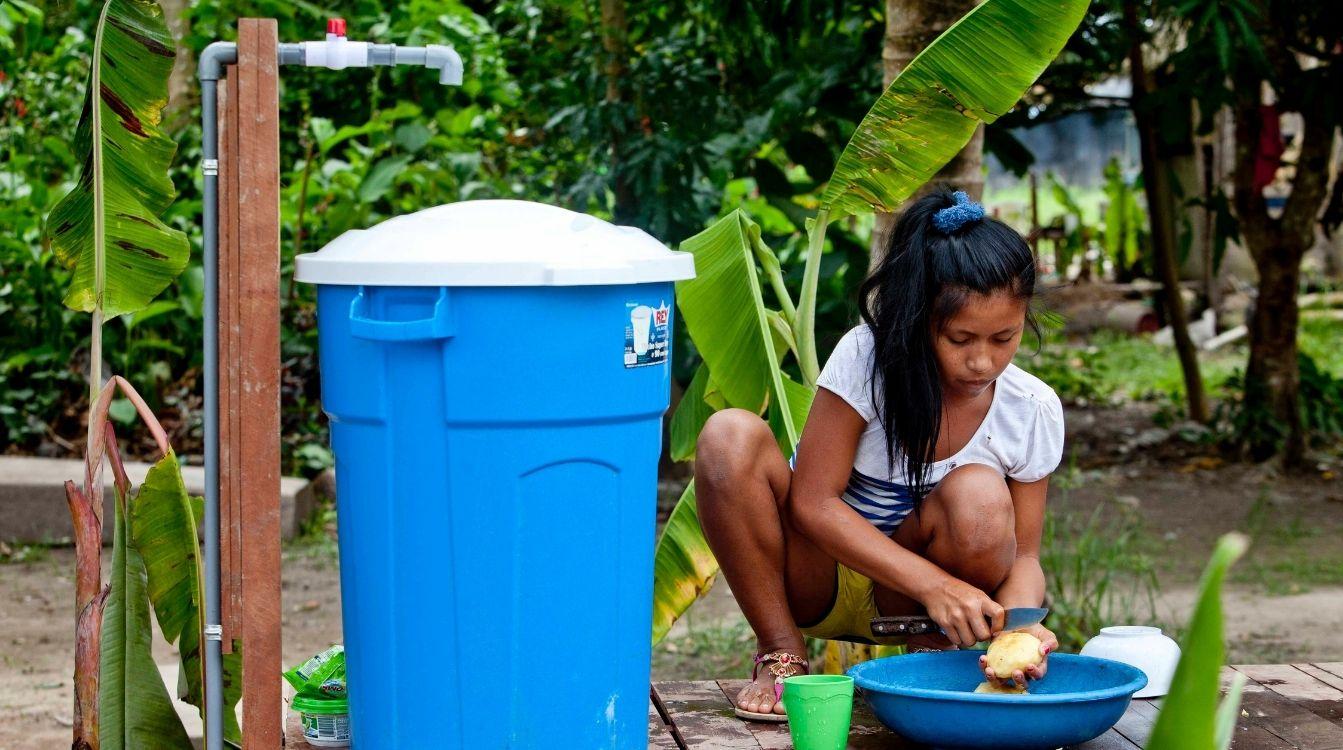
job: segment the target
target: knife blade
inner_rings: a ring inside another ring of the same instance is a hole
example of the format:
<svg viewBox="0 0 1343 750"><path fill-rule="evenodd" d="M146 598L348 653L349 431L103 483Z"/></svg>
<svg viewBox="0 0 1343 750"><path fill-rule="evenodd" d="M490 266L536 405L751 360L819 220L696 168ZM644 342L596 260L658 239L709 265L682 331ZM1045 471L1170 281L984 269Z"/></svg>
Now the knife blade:
<svg viewBox="0 0 1343 750"><path fill-rule="evenodd" d="M942 631L935 621L926 616L892 616L871 618L870 626L874 635L883 636L908 636ZM1048 608L1011 608L1006 610L1004 630L1015 630L1031 626L1042 622L1048 614Z"/></svg>
<svg viewBox="0 0 1343 750"><path fill-rule="evenodd" d="M1015 630L1035 625L1041 623L1049 613L1049 608L1011 608L1006 610L1004 630Z"/></svg>

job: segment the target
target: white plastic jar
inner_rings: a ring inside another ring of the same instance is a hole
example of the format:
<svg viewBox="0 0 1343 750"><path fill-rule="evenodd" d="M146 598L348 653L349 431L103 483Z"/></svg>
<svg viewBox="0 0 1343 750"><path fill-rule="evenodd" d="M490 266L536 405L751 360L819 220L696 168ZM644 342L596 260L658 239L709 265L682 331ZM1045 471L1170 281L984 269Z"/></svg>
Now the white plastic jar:
<svg viewBox="0 0 1343 750"><path fill-rule="evenodd" d="M1157 627L1128 625L1104 627L1099 634L1088 641L1079 652L1083 655L1114 660L1139 668L1145 673L1148 679L1148 685L1133 696L1137 698L1161 697L1167 694L1181 653L1178 645Z"/></svg>
<svg viewBox="0 0 1343 750"><path fill-rule="evenodd" d="M348 701L344 699L327 699L296 696L292 699L291 708L300 714L304 740L310 745L316 747L345 748L350 746L351 740Z"/></svg>

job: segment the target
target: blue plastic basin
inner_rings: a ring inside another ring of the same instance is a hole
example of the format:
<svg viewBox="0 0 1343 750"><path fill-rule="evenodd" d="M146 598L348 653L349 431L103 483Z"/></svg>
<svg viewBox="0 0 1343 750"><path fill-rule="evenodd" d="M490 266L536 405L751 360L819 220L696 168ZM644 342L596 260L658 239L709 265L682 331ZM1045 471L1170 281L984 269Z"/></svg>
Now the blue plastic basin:
<svg viewBox="0 0 1343 750"><path fill-rule="evenodd" d="M857 665L847 671L879 720L893 731L910 740L947 749L1048 750L1091 740L1111 728L1125 712L1134 693L1146 686L1146 677L1138 668L1106 659L1067 654L1051 654L1046 678L1031 682L1028 695L992 695L972 693L984 677L977 664L981 651L970 650L912 654L879 659Z"/></svg>

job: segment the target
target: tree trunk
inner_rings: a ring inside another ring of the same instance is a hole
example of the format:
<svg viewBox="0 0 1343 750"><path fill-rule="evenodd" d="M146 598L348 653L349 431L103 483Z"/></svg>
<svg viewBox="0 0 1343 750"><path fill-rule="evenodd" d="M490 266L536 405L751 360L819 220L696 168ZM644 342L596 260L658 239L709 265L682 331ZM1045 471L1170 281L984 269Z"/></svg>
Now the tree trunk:
<svg viewBox="0 0 1343 750"><path fill-rule="evenodd" d="M884 86L888 86L911 61L943 32L978 4L978 0L886 0L886 30L882 53ZM963 149L936 174L934 178L918 195L940 182L951 184L966 192L975 200L981 200L984 187L982 170L984 129L981 125ZM876 268L884 257L890 232L894 225L899 213L878 213L871 240L870 268Z"/></svg>
<svg viewBox="0 0 1343 750"><path fill-rule="evenodd" d="M1334 183L1326 203L1321 222L1322 234L1321 242L1324 255L1324 273L1331 280L1336 281L1343 280L1343 234L1339 223L1343 221L1343 148L1338 148L1329 172Z"/></svg>
<svg viewBox="0 0 1343 750"><path fill-rule="evenodd" d="M1333 103L1294 91L1302 119L1301 143L1289 196L1279 219L1270 218L1261 189L1255 186L1254 173L1265 113L1261 110L1258 76L1244 76L1235 82L1236 90L1242 93L1235 106L1236 163L1233 202L1244 242L1253 257L1260 277L1257 302L1249 325L1251 346L1246 372L1244 408L1253 426L1267 416L1289 431L1280 445L1274 430L1251 428L1243 437L1253 456L1263 460L1279 451L1287 467L1298 466L1304 458L1305 428L1299 410L1299 371L1296 342L1299 314L1297 299L1301 261L1314 240L1318 215L1330 192L1328 162L1335 139L1335 126L1329 110ZM1285 86L1300 82L1299 69L1296 75L1279 73Z"/></svg>
<svg viewBox="0 0 1343 750"><path fill-rule="evenodd" d="M606 79L605 103L610 108L618 108L624 101L624 88L627 71L626 48L628 29L625 0L601 0L601 27L602 43L606 57L604 67ZM614 197L614 217L617 223L628 223L634 212L634 197L619 160L623 149L624 137L624 118L617 117L612 119L616 124L610 134L612 189Z"/></svg>
<svg viewBox="0 0 1343 750"><path fill-rule="evenodd" d="M1284 461L1289 465L1299 464L1304 452L1304 432L1298 407L1299 373L1297 354L1299 261L1291 263L1277 263L1276 257L1291 258L1295 250L1288 248L1261 248L1255 257L1265 259L1257 263L1260 277L1255 311L1249 323L1250 354L1246 372L1245 409L1250 418L1251 431L1248 442L1252 458L1262 461L1272 457L1279 447L1279 439L1286 438L1281 445ZM1260 415L1271 416L1287 433L1283 436L1261 419Z"/></svg>
<svg viewBox="0 0 1343 750"><path fill-rule="evenodd" d="M1159 124L1148 100L1150 86L1143 58L1142 35L1136 0L1125 0L1123 10L1126 28L1130 36L1129 58L1132 86L1131 106L1139 136L1144 188L1147 199L1155 266L1163 287L1161 296L1168 323L1172 328L1185 382L1189 418L1203 424L1209 420L1209 411L1200 374L1197 352L1189 334L1187 317L1180 291L1174 216L1172 216L1173 199L1170 170L1160 161L1157 149Z"/></svg>
<svg viewBox="0 0 1343 750"><path fill-rule="evenodd" d="M1219 270L1215 256L1215 213L1210 209L1216 188L1214 173L1214 148L1205 142L1200 149L1200 169L1201 179L1200 192L1204 201L1204 206L1201 212L1202 234L1198 249L1202 259L1202 279L1208 306L1214 311L1216 325L1220 332L1222 309L1222 297Z"/></svg>

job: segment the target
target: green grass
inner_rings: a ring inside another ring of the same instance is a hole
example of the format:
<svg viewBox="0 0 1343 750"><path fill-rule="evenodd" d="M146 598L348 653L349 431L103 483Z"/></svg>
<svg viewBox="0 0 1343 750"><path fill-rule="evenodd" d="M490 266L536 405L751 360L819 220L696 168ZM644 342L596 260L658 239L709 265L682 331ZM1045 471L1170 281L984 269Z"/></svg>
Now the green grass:
<svg viewBox="0 0 1343 750"><path fill-rule="evenodd" d="M1303 517L1290 503L1274 503L1265 489L1257 499L1246 518L1246 530L1252 541L1250 552L1247 558L1231 577L1232 582L1254 585L1268 595L1280 596L1303 593L1315 586L1343 586L1343 549L1335 545L1329 549L1326 531Z"/></svg>
<svg viewBox="0 0 1343 750"><path fill-rule="evenodd" d="M47 560L49 556L49 547L44 545L21 545L13 546L0 542L0 564L36 563Z"/></svg>
<svg viewBox="0 0 1343 750"><path fill-rule="evenodd" d="M318 506L309 520L302 524L299 534L284 546L284 554L286 558L307 558L325 565L338 565L339 557L338 539L336 535L336 512L334 501L328 498L321 498Z"/></svg>
<svg viewBox="0 0 1343 750"><path fill-rule="evenodd" d="M1158 584L1152 552L1156 543L1144 527L1141 515L1136 510L1118 505L1118 512L1102 513L1100 506L1086 519L1068 510L1068 488L1060 488L1059 497L1046 514L1040 559L1046 578L1048 602L1051 612L1046 624L1058 637L1061 651L1075 652L1104 626L1120 624L1157 624L1156 599Z"/></svg>
<svg viewBox="0 0 1343 750"><path fill-rule="evenodd" d="M1152 400L1182 403L1185 391L1182 370L1174 348L1158 346L1150 337L1103 330L1092 334L1084 341L1071 341L1060 333L1049 332L1038 355L1032 347L1023 347L1016 360L1018 365L1044 379L1065 399L1090 403L1116 400ZM1343 377L1343 348L1336 343L1343 338L1343 320L1310 319L1302 322L1299 340L1301 349L1335 377ZM1225 381L1234 371L1244 368L1249 347L1242 343L1212 352L1199 352L1200 373L1206 392L1217 398Z"/></svg>
<svg viewBox="0 0 1343 750"><path fill-rule="evenodd" d="M1306 319L1301 322L1298 338L1299 349L1316 361L1319 366L1336 377L1343 377L1343 347L1339 347L1339 341L1343 339L1343 321L1326 319Z"/></svg>
<svg viewBox="0 0 1343 750"><path fill-rule="evenodd" d="M1262 559L1269 556L1261 555L1259 560L1248 561L1230 578L1234 582L1256 586L1264 593L1271 596L1283 596L1304 593L1317 586L1343 586L1343 554L1335 553L1322 556L1317 552L1302 548L1276 551L1269 559Z"/></svg>
<svg viewBox="0 0 1343 750"><path fill-rule="evenodd" d="M744 617L737 616L724 621L702 626L691 626L684 636L666 638L655 646L653 651L652 670L655 680L694 680L715 679L723 677L745 678L750 676L755 645L755 637Z"/></svg>

